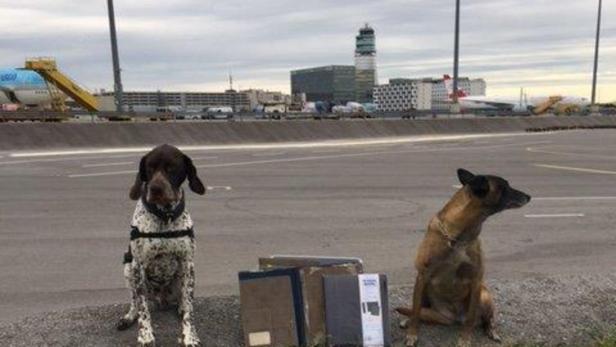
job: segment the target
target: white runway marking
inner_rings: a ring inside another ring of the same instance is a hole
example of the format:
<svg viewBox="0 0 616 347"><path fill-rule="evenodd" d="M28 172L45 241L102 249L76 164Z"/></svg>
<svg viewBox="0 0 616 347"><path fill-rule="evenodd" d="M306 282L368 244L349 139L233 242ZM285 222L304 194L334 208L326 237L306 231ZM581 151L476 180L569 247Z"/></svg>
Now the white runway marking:
<svg viewBox="0 0 616 347"><path fill-rule="evenodd" d="M253 153L252 156L255 157L260 157L273 156L277 156L286 154L288 152L286 152L280 151L282 152L278 152L260 153Z"/></svg>
<svg viewBox="0 0 616 347"><path fill-rule="evenodd" d="M201 160L212 160L220 158L217 156L205 156L203 157L194 157L190 158L194 161Z"/></svg>
<svg viewBox="0 0 616 347"><path fill-rule="evenodd" d="M93 177L111 176L115 175L134 174L138 171L136 170L124 170L122 171L102 172L97 173L81 174L70 174L66 177L72 178Z"/></svg>
<svg viewBox="0 0 616 347"><path fill-rule="evenodd" d="M183 151L202 151L225 150L240 150L273 149L310 148L333 147L363 146L393 144L416 143L462 140L470 139L529 136L546 135L541 133L502 133L498 134L477 134L455 135L418 136L406 137L397 137L351 140L338 140L311 142L300 142L257 144L221 145L199 146L178 146ZM136 153L151 151L151 147L134 147L132 148L110 148L55 151L31 152L23 152L11 153L10 157L18 158L29 157L64 156L91 154ZM550 143L549 141L534 142L533 144Z"/></svg>
<svg viewBox="0 0 616 347"><path fill-rule="evenodd" d="M577 200L616 200L616 196L581 196L577 197L573 196L567 196L563 197L532 197L532 201L542 200L547 201L556 201Z"/></svg>
<svg viewBox="0 0 616 347"><path fill-rule="evenodd" d="M445 151L476 150L494 148L501 148L515 146L525 146L529 143L521 143L519 144L510 144L486 146L457 147L455 148L438 148L421 150L415 149L392 151L377 151L329 155L299 157L249 161L199 165L194 165L198 168L213 168L230 167L277 163L310 161L351 157L358 157L378 155L414 153L439 152ZM110 176L115 175L132 174L136 173L136 170L125 170L121 171L78 174L71 174L66 177L72 178L93 177Z"/></svg>
<svg viewBox="0 0 616 347"><path fill-rule="evenodd" d="M93 156L81 157L61 158L39 159L35 159L17 160L0 162L0 166L3 165L16 165L20 164L41 163L51 162L74 161L79 160L102 159L110 159L125 158L134 157L134 155L117 155L115 156Z"/></svg>
<svg viewBox="0 0 616 347"><path fill-rule="evenodd" d="M232 187L230 186L207 186L207 190L224 190L228 191L232 190Z"/></svg>
<svg viewBox="0 0 616 347"><path fill-rule="evenodd" d="M604 174L609 175L616 175L616 171L600 170L595 169L581 168L565 166L550 165L544 164L533 164L534 166L539 167L553 169L569 171L581 172L588 173Z"/></svg>
<svg viewBox="0 0 616 347"><path fill-rule="evenodd" d="M614 160L616 158L613 156L602 155L596 154L592 154L578 153L568 152L550 151L541 149L537 149L532 147L528 147L527 146L526 151L533 153L541 153L558 155L569 156L579 156L587 158L606 159L610 160Z"/></svg>
<svg viewBox="0 0 616 347"><path fill-rule="evenodd" d="M94 164L90 164L82 165L83 168L105 167L108 166L119 166L135 164L134 162L116 162L114 163L106 163Z"/></svg>
<svg viewBox="0 0 616 347"><path fill-rule="evenodd" d="M585 217L585 214L581 213L563 213L559 214L529 214L523 215L527 218L578 218Z"/></svg>
<svg viewBox="0 0 616 347"><path fill-rule="evenodd" d="M311 151L312 154L323 154L328 153L330 154L335 153L339 153L340 151L336 149L331 149L329 150L321 150Z"/></svg>

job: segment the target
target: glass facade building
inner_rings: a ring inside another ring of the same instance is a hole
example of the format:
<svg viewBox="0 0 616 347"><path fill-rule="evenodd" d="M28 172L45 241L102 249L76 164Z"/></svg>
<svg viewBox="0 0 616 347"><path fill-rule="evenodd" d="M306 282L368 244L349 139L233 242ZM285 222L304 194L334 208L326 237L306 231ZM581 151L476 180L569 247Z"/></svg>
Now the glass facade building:
<svg viewBox="0 0 616 347"><path fill-rule="evenodd" d="M344 65L331 65L325 66L291 71L291 89L293 94L305 93L307 101L315 102L318 101L328 102L339 105L355 100L355 67Z"/></svg>

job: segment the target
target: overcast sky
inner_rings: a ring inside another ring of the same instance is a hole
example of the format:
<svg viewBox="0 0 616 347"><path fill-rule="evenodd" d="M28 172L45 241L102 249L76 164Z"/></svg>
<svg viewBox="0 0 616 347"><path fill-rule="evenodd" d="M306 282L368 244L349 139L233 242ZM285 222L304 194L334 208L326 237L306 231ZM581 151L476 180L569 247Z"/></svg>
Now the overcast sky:
<svg viewBox="0 0 616 347"><path fill-rule="evenodd" d="M164 1L116 0L115 4L124 90L174 90L217 91L226 89L228 71L232 70L236 87L289 91L289 70L331 64L353 64L354 37L360 27L368 21L376 30L378 75L381 84L394 77L433 77L452 72L454 0L306 0L168 0ZM517 95L521 86L531 95L558 93L588 96L590 92L597 0L462 0L461 75L486 78L489 95ZM106 0L0 0L0 67L21 67L26 56L54 56L65 72L90 90L102 88L111 89L113 85ZM607 0L604 5L599 84L600 98L605 101L616 99L616 2Z"/></svg>

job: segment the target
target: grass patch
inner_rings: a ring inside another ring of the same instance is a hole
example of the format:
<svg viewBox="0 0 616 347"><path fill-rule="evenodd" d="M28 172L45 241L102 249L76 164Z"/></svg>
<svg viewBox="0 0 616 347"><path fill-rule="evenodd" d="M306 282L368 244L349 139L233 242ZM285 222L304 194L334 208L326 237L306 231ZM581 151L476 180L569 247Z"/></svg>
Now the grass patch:
<svg viewBox="0 0 616 347"><path fill-rule="evenodd" d="M563 345L561 346L582 347L616 347L616 327L607 333L599 335L598 333L591 334L594 342L590 345L586 346L570 345ZM543 343L535 342L519 342L514 344L508 345L505 347L547 347L550 346Z"/></svg>
<svg viewBox="0 0 616 347"><path fill-rule="evenodd" d="M616 347L616 327L609 332L601 338L595 339L596 341L596 347Z"/></svg>

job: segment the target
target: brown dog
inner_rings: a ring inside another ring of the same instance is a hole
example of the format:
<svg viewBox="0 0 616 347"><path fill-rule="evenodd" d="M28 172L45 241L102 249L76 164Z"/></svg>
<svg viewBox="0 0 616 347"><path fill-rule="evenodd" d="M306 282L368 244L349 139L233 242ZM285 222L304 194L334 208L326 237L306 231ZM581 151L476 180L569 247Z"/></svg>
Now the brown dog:
<svg viewBox="0 0 616 347"><path fill-rule="evenodd" d="M459 179L463 186L430 222L427 233L419 247L415 263L417 274L412 301L412 309L404 308L397 308L398 312L409 317L406 346L416 346L419 322L447 325L462 321L463 327L457 346L470 346L471 335L479 317L488 337L496 341L501 341L495 331L494 308L492 297L483 280L484 271L483 256L479 236L483 222L490 216L507 209L522 207L530 201L531 197L523 192L511 188L506 180L497 176L477 175L460 168L457 173Z"/></svg>

